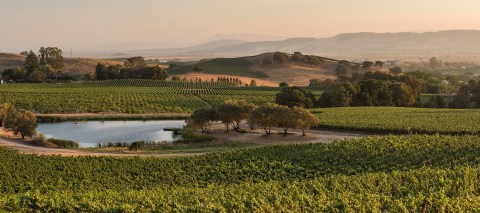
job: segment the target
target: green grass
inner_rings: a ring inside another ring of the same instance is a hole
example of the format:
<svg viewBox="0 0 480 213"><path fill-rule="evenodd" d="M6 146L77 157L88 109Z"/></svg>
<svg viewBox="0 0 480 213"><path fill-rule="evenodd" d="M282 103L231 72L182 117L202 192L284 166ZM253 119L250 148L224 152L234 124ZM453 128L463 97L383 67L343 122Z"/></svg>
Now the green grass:
<svg viewBox="0 0 480 213"><path fill-rule="evenodd" d="M356 130L372 132L397 133L406 133L410 132L417 133L432 133L455 134L480 134L480 128L478 124L480 118L480 110L476 109L438 109L416 108L384 107L347 107L345 108L334 108L316 109L312 110L320 119L320 127L336 129L352 130Z"/></svg>
<svg viewBox="0 0 480 213"><path fill-rule="evenodd" d="M194 67L198 67L202 69L202 73L211 74L229 75L246 77L263 78L269 77L264 72L254 71L250 68L254 65L245 58L218 58L210 60L202 61L198 63L170 69L167 70L169 74L173 75L184 74L192 72Z"/></svg>
<svg viewBox="0 0 480 213"><path fill-rule="evenodd" d="M241 211L246 212L324 212L354 212L373 211L396 212L403 211L420 212L423 206L427 212L459 212L480 210L480 157L480 136L469 136L411 135L347 140L329 144L317 144L274 146L198 156L168 159L131 157L124 158L104 157L71 157L24 155L12 150L0 147L0 211L23 212L39 211L120 212L181 211L210 212L214 211L223 212Z"/></svg>

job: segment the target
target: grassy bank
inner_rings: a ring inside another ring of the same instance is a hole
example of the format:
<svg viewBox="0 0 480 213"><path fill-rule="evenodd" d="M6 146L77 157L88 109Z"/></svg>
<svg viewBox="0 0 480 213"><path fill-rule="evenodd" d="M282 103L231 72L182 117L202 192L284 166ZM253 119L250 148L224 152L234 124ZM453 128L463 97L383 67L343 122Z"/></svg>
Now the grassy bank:
<svg viewBox="0 0 480 213"><path fill-rule="evenodd" d="M165 113L163 114L38 114L36 115L38 122L45 123L59 122L72 121L113 121L118 120L122 121L127 120L143 120L141 121L150 120L185 120L191 115L187 113Z"/></svg>

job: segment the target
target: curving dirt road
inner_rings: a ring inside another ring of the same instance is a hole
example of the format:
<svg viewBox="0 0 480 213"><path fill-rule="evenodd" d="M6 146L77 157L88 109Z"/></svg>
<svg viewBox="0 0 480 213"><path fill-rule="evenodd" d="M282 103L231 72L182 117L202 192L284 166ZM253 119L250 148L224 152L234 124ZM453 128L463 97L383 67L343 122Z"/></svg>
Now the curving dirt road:
<svg viewBox="0 0 480 213"><path fill-rule="evenodd" d="M308 131L307 136L301 136L301 133L293 131L294 134L286 137L280 134L273 134L267 137L260 130L257 134L251 133L244 133L232 132L226 133L226 132L218 130L211 134L219 139L219 141L224 142L233 141L241 143L260 145L290 144L313 143L329 143L337 140L341 140L347 138L353 138L370 136L367 134L335 131L319 130L312 130ZM97 151L77 150L73 149L51 148L41 147L27 144L22 142L18 142L5 138L0 138L0 146L12 148L18 150L22 153L28 154L49 155L72 156L116 156L120 157L137 156L173 157L182 156L189 156L205 154L206 153L179 153L167 154L163 153L159 154L153 153L134 153L130 152L120 153L113 153Z"/></svg>

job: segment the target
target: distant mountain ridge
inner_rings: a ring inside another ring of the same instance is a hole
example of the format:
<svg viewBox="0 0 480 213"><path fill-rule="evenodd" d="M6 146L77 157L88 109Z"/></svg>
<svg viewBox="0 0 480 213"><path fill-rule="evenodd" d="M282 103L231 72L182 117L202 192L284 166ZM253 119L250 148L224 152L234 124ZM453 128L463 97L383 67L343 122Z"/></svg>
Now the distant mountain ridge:
<svg viewBox="0 0 480 213"><path fill-rule="evenodd" d="M157 49L148 50L147 53L172 54L194 54L198 55L207 54L214 54L217 56L240 56L260 54L266 52L273 52L277 51L286 52L292 52L299 51L306 54L327 55L348 55L371 54L431 54L480 53L480 30L449 30L445 31L417 33L413 32L389 33L374 33L370 32L346 33L327 38L292 38L276 41L268 41L242 42L242 40L230 39L225 39L214 41L199 45L183 48ZM132 53L142 53L142 51L133 51Z"/></svg>

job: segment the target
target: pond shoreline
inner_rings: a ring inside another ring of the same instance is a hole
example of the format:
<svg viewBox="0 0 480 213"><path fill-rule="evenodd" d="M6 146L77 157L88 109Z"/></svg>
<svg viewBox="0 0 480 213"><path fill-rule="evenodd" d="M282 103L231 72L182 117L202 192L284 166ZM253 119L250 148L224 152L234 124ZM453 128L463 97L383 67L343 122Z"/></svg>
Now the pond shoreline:
<svg viewBox="0 0 480 213"><path fill-rule="evenodd" d="M54 138L62 140L75 141L81 147L96 147L100 144L107 144L111 143L115 144L119 142L129 144L138 141L152 142L161 141L171 142L178 138L173 131L163 130L165 129L182 128L185 124L184 120L169 120L163 119L161 120L148 120L126 121L122 120L108 121L88 121L82 122L70 121L50 123L40 123L37 128L38 132L43 134L48 139Z"/></svg>
<svg viewBox="0 0 480 213"><path fill-rule="evenodd" d="M70 121L136 121L159 120L181 120L186 119L192 114L188 113L171 113L149 114L137 114L115 113L81 113L77 114L36 114L37 120L40 123L50 123Z"/></svg>

